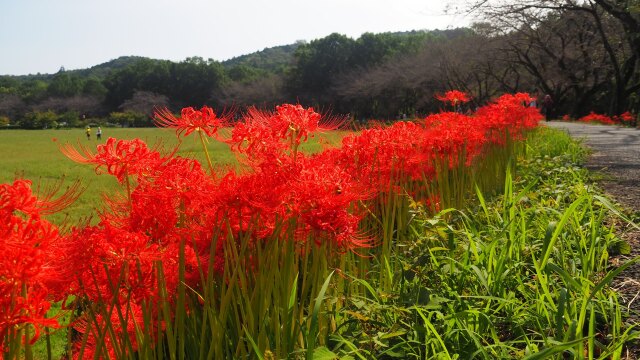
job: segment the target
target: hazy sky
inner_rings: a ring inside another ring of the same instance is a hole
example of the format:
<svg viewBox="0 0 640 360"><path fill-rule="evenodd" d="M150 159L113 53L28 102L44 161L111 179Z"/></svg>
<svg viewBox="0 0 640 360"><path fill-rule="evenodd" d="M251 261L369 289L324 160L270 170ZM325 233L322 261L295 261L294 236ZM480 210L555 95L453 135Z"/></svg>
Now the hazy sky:
<svg viewBox="0 0 640 360"><path fill-rule="evenodd" d="M365 32L405 31L423 29L444 29L467 25L470 21L460 16L444 16L444 7L448 0L261 0L107 0L0 0L0 74L54 73L62 66L69 70L89 67L126 55L133 55L178 61L193 56L223 60L278 45L291 44L298 40L312 40L337 32L356 38Z"/></svg>

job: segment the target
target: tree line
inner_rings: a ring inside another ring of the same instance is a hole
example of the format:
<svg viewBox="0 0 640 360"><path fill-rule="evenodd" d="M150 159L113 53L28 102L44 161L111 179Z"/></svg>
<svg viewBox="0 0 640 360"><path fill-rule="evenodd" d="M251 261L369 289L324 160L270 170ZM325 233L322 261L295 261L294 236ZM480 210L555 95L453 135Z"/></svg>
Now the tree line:
<svg viewBox="0 0 640 360"><path fill-rule="evenodd" d="M638 114L640 107L640 18L638 0L628 0L626 6L604 0L584 2L565 0L530 0L510 3L481 1L473 5L482 12L484 21L460 29L376 34L366 33L356 39L335 33L320 39L267 49L261 52L221 62L194 57L180 62L142 58L127 58L91 71L60 71L54 75L0 76L0 124L29 128L61 126L81 126L96 119L120 125L149 126L154 108L163 107L176 111L185 106L242 109L250 106L267 107L286 102L299 103L333 113L349 114L356 119L389 119L426 114L439 109L435 95L450 89L459 89L473 95L469 110L504 92L528 92L541 97L548 93L554 100L554 115L582 116L592 111L613 115L628 111Z"/></svg>

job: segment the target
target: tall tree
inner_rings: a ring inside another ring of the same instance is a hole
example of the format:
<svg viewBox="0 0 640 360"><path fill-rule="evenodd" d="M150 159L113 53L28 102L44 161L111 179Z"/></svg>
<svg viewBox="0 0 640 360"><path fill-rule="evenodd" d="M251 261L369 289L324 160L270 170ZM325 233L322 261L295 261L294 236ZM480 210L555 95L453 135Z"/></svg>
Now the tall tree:
<svg viewBox="0 0 640 360"><path fill-rule="evenodd" d="M61 71L54 75L48 87L48 92L50 96L59 97L69 97L77 95L81 92L83 85L84 85L81 79L77 76L65 71Z"/></svg>
<svg viewBox="0 0 640 360"><path fill-rule="evenodd" d="M600 50L608 57L613 73L613 83L608 110L612 113L619 113L627 108L633 95L640 91L640 0L484 0L479 0L472 3L469 11L480 11L485 18L498 23L520 21L523 25L533 17L540 17L540 14L556 12L573 12L587 14L592 20L595 28L595 32L600 38Z"/></svg>
<svg viewBox="0 0 640 360"><path fill-rule="evenodd" d="M205 60L199 57L191 57L179 63L172 64L171 69L171 81L172 85L169 92L164 94L169 95L173 101L178 103L181 106L201 106L209 102L212 97L213 93L220 90L226 80L224 70L221 64L211 59Z"/></svg>
<svg viewBox="0 0 640 360"><path fill-rule="evenodd" d="M312 41L310 43L299 46L295 53L296 64L290 75L290 90L293 95L305 101L320 102L327 99L328 91L333 80L339 75L350 69L352 64L355 41L344 35L334 33L324 38Z"/></svg>

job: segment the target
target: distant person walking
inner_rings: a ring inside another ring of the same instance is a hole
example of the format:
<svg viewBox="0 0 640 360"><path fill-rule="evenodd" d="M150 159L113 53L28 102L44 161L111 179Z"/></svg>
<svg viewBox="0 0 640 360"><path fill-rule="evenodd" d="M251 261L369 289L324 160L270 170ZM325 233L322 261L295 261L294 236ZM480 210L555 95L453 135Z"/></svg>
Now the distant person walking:
<svg viewBox="0 0 640 360"><path fill-rule="evenodd" d="M543 99L542 104L542 113L544 114L546 121L550 121L552 114L553 104L554 104L552 99L550 95L546 94Z"/></svg>
<svg viewBox="0 0 640 360"><path fill-rule="evenodd" d="M90 140L91 138L91 129L88 125L85 130L87 139Z"/></svg>
<svg viewBox="0 0 640 360"><path fill-rule="evenodd" d="M98 127L97 131L96 132L96 136L97 140L101 140L102 132L101 127Z"/></svg>

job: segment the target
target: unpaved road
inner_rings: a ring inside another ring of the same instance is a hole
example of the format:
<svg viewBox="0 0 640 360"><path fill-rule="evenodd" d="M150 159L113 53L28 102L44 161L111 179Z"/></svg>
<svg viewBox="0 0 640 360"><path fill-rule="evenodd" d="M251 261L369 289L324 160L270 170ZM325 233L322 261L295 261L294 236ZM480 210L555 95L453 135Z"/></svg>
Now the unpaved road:
<svg viewBox="0 0 640 360"><path fill-rule="evenodd" d="M640 129L626 128L622 127L551 121L543 123L550 127L565 130L574 138L581 139L593 151L586 164L587 168L597 172L602 175L602 179L598 181L599 186L612 198L623 206L634 217L636 222L640 222ZM621 303L630 310L630 317L626 320L628 324L640 324L640 263L636 263L618 276L612 285L619 292ZM614 258L614 261L622 261L640 255L640 231L627 224L620 224L620 236L631 245L632 250L630 255ZM625 351L625 359L640 359L640 342L636 341Z"/></svg>

